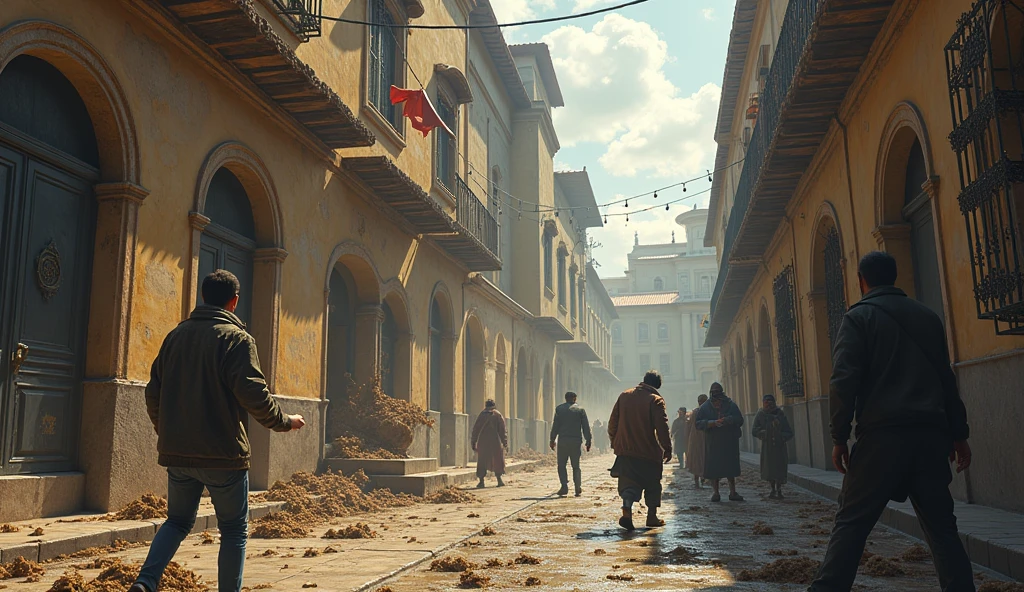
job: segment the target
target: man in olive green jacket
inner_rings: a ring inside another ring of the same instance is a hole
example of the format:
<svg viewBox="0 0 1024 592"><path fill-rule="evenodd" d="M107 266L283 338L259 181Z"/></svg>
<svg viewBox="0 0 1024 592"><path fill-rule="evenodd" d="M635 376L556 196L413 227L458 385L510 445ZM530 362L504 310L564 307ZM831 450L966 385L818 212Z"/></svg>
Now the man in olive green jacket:
<svg viewBox="0 0 1024 592"><path fill-rule="evenodd" d="M222 539L218 564L219 592L241 590L248 521L248 471L250 464L250 448L244 422L247 414L269 429L281 432L300 429L306 424L301 415L285 415L270 393L259 364L255 342L235 313L241 287L235 275L220 269L205 277L202 287L203 302L167 336L153 365L146 391L147 410L158 436L158 463L168 470L168 518L154 538L146 561L130 592L155 592L163 572L183 540L193 528L204 486L211 494Z"/></svg>

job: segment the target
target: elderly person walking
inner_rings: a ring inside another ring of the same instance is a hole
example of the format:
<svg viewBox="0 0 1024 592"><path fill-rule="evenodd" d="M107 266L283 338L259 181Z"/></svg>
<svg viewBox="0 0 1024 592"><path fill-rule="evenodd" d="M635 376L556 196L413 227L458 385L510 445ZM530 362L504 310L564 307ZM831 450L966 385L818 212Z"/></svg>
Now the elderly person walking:
<svg viewBox="0 0 1024 592"><path fill-rule="evenodd" d="M653 528L663 526L665 522L657 517L657 510L661 504L663 463L671 462L672 448L665 403L658 391L662 383L661 375L652 370L645 374L643 382L636 387L621 393L613 408L608 424L608 431L616 459L610 471L611 476L618 479L618 491L622 500L622 515L618 524L628 531L634 530L632 515L633 504L644 497L648 510L646 525Z"/></svg>
<svg viewBox="0 0 1024 592"><path fill-rule="evenodd" d="M762 480L767 481L771 487L770 499L783 499L782 486L787 481L788 465L788 457L787 442L793 438L793 432L784 413L776 404L775 396L767 393L763 398L763 406L756 415L753 426L753 435L762 441L760 456L760 472Z"/></svg>
<svg viewBox="0 0 1024 592"><path fill-rule="evenodd" d="M712 384L710 391L711 395L710 400L702 405L697 413L696 428L705 432L706 438L706 457L703 477L711 482L713 490L711 502L721 502L719 487L721 478L727 479L730 487L729 501L743 501L743 497L736 492L735 480L740 474L739 440L744 419L736 403L726 396L722 385L716 382Z"/></svg>
<svg viewBox="0 0 1024 592"><path fill-rule="evenodd" d="M505 462L504 451L508 444L506 425L503 417L497 409L493 399L488 399L485 403L485 409L479 414L472 431L471 442L473 450L477 452L477 463L476 474L479 480L476 488L485 488L484 480L488 470L494 473L497 479L497 486L502 488L505 484L502 479L505 469Z"/></svg>
<svg viewBox="0 0 1024 592"><path fill-rule="evenodd" d="M688 414L687 423L687 444L686 467L694 477L694 489L703 489L702 485L705 460L705 435L703 431L696 429L696 416L700 408L708 399L707 394L701 394L697 401L697 408Z"/></svg>

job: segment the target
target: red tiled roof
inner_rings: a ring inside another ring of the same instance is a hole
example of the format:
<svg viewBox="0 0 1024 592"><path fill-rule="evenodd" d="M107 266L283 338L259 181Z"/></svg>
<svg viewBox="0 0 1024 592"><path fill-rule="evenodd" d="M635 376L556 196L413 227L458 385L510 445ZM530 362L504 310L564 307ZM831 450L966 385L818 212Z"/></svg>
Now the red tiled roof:
<svg viewBox="0 0 1024 592"><path fill-rule="evenodd" d="M659 292L657 293L629 294L612 297L613 304L617 307L639 306L662 305L674 304L678 299L678 292Z"/></svg>

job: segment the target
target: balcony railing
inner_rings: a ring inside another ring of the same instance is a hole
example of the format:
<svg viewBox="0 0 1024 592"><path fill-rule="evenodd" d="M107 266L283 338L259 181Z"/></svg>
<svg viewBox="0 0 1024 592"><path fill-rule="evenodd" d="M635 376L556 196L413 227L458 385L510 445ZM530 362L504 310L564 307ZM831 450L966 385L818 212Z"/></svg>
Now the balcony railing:
<svg viewBox="0 0 1024 592"><path fill-rule="evenodd" d="M820 7L824 4L826 0L789 0L778 43L765 84L765 88L758 100L758 115L744 161L725 235L719 284L724 282L733 245L744 221L754 191L757 187L769 152L773 145L780 116L796 74L805 55L805 47L810 37Z"/></svg>
<svg viewBox="0 0 1024 592"><path fill-rule="evenodd" d="M487 208L485 204L479 200L472 190L460 176L456 176L456 220L465 230L471 234L496 258L500 258L499 226L496 219Z"/></svg>
<svg viewBox="0 0 1024 592"><path fill-rule="evenodd" d="M322 9L323 0L273 0L280 13L288 18L297 34L305 38L319 37L322 33L321 25Z"/></svg>

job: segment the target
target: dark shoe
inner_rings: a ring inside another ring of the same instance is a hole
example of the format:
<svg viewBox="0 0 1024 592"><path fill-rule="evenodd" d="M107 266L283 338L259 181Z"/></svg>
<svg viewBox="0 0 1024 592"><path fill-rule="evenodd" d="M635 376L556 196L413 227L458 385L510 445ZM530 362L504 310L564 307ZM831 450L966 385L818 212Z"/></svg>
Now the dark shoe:
<svg viewBox="0 0 1024 592"><path fill-rule="evenodd" d="M558 490L557 495L561 497L564 497L568 495L569 490L567 485L564 485Z"/></svg>
<svg viewBox="0 0 1024 592"><path fill-rule="evenodd" d="M656 528L665 526L665 520L655 517L648 516L646 523L647 528Z"/></svg>
<svg viewBox="0 0 1024 592"><path fill-rule="evenodd" d="M714 493L710 499L711 502L719 502L721 501L721 497L719 493Z"/></svg>
<svg viewBox="0 0 1024 592"><path fill-rule="evenodd" d="M635 530L635 528L631 517L621 516L618 523L621 527L627 531L631 531Z"/></svg>
<svg viewBox="0 0 1024 592"><path fill-rule="evenodd" d="M582 488L580 487L576 487L575 490L575 497L580 497L582 493Z"/></svg>
<svg viewBox="0 0 1024 592"><path fill-rule="evenodd" d="M781 490L778 490L776 496L776 498L780 500L784 499L784 496Z"/></svg>
<svg viewBox="0 0 1024 592"><path fill-rule="evenodd" d="M506 485L500 476L498 477L497 478L497 487L503 487Z"/></svg>
<svg viewBox="0 0 1024 592"><path fill-rule="evenodd" d="M484 480L481 479L476 486L476 488L481 489L485 488L485 485Z"/></svg>
<svg viewBox="0 0 1024 592"><path fill-rule="evenodd" d="M776 499L778 494L777 493L775 490L772 490L769 495L769 499Z"/></svg>
<svg viewBox="0 0 1024 592"><path fill-rule="evenodd" d="M731 501L744 501L744 498L740 495L739 494L734 492L735 493L730 493L729 498L727 498Z"/></svg>
<svg viewBox="0 0 1024 592"><path fill-rule="evenodd" d="M142 584L138 583L135 583L130 587L128 592L148 592L148 591Z"/></svg>

